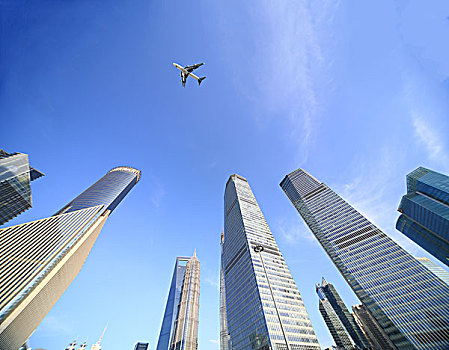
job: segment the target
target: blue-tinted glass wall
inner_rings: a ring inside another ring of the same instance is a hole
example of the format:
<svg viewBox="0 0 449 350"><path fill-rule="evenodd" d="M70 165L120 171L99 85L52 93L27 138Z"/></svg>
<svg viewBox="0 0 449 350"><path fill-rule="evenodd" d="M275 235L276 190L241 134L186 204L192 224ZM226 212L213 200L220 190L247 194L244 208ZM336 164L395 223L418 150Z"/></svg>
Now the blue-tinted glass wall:
<svg viewBox="0 0 449 350"><path fill-rule="evenodd" d="M28 155L20 153L9 153L0 149L0 225L1 225L28 209L32 207L31 187L30 182L44 175L44 174L29 166Z"/></svg>
<svg viewBox="0 0 449 350"><path fill-rule="evenodd" d="M438 278L327 186L314 178L302 169L298 169L285 177L280 185L343 276L358 297L381 326L398 349L449 349L449 287Z"/></svg>
<svg viewBox="0 0 449 350"><path fill-rule="evenodd" d="M407 175L407 194L403 196L398 210L401 214L397 221L396 228L412 240L437 258L445 264L449 266L449 176L444 175L422 167L420 167Z"/></svg>
<svg viewBox="0 0 449 350"><path fill-rule="evenodd" d="M171 284L168 297L163 319L160 333L156 350L167 350L169 349L172 336L174 329L174 325L177 314L178 306L180 302L181 292L187 263L190 258L186 257L178 257L176 261Z"/></svg>
<svg viewBox="0 0 449 350"><path fill-rule="evenodd" d="M342 324L354 343L361 349L369 347L369 344L362 331L356 322L353 316L349 311L334 286L323 278L321 285L317 283L316 289L317 293L321 299L327 299L329 303L335 312L339 319Z"/></svg>
<svg viewBox="0 0 449 350"><path fill-rule="evenodd" d="M134 350L149 350L149 343L140 343L140 342L136 344Z"/></svg>
<svg viewBox="0 0 449 350"><path fill-rule="evenodd" d="M224 212L225 216L225 227L222 257L222 266L224 273L226 311L227 325L233 350L319 350L319 345L297 287L247 181L241 176L233 174L226 183Z"/></svg>
<svg viewBox="0 0 449 350"><path fill-rule="evenodd" d="M319 303L319 310L339 350L354 350L355 346L338 317L333 308L329 302L326 298L319 295L320 296Z"/></svg>
<svg viewBox="0 0 449 350"><path fill-rule="evenodd" d="M55 215L71 212L82 209L99 205L104 205L108 210L113 211L120 202L140 179L141 171L128 167L116 167L111 170L104 176L94 184L60 210Z"/></svg>

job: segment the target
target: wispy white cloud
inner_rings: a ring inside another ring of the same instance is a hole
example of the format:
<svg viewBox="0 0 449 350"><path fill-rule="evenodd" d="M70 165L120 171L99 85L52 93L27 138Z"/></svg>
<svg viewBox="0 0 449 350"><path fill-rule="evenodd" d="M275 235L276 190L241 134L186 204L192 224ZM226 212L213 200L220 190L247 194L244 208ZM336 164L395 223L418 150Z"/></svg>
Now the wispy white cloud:
<svg viewBox="0 0 449 350"><path fill-rule="evenodd" d="M284 217L278 223L276 230L281 236L288 244L297 245L301 245L305 241L310 244L314 243L318 244L318 242L308 227L301 221L296 216L294 221L290 221Z"/></svg>
<svg viewBox="0 0 449 350"><path fill-rule="evenodd" d="M307 159L314 130L319 123L318 118L325 100L321 95L330 90L331 80L327 73L332 65L332 60L328 52L332 45L332 30L329 30L339 4L339 0L326 0L320 1L304 0L275 2L266 0L255 3L246 3L247 9L243 7L237 16L246 16L248 33L239 33L232 36L232 46L245 45L252 45L253 53L246 65L242 65L240 60L232 63L236 70L234 79L242 94L252 101L257 109L258 120L261 125L266 125L268 118L283 118L288 140L294 143L299 152L297 162L304 163ZM227 22L225 32L229 35L229 26ZM236 54L229 58L236 61ZM234 10L231 16L235 16Z"/></svg>
<svg viewBox="0 0 449 350"><path fill-rule="evenodd" d="M162 201L166 194L165 188L161 182L156 178L154 177L150 177L150 188L151 186L150 195L150 199L152 204L157 208L159 208L162 202Z"/></svg>
<svg viewBox="0 0 449 350"><path fill-rule="evenodd" d="M73 335L73 327L69 320L65 319L61 319L55 316L50 315L46 316L39 326L39 332L43 335L54 335L58 334Z"/></svg>
<svg viewBox="0 0 449 350"><path fill-rule="evenodd" d="M397 184L399 181L403 181L403 189L405 193L405 174L401 173L403 166L395 151L393 146L381 146L376 157L360 157L354 161L353 180L347 183L334 185L337 193L341 195L344 199L369 220L413 255L422 254L422 250L415 244L395 229L395 224L398 216L397 207L403 192L399 192Z"/></svg>
<svg viewBox="0 0 449 350"><path fill-rule="evenodd" d="M210 340L208 341L215 344L219 344L219 340L214 339L210 339L212 340Z"/></svg>
<svg viewBox="0 0 449 350"><path fill-rule="evenodd" d="M202 281L207 285L219 290L219 274L218 270L212 269L210 269L205 266L202 269Z"/></svg>
<svg viewBox="0 0 449 350"><path fill-rule="evenodd" d="M412 111L412 118L415 136L418 142L424 146L427 152L429 159L435 163L439 163L444 169L449 171L449 157L445 139L438 129L430 125L428 121L417 113Z"/></svg>
<svg viewBox="0 0 449 350"><path fill-rule="evenodd" d="M211 286L219 290L219 280L217 276L216 278L209 276L208 276L204 278L204 282L210 286Z"/></svg>

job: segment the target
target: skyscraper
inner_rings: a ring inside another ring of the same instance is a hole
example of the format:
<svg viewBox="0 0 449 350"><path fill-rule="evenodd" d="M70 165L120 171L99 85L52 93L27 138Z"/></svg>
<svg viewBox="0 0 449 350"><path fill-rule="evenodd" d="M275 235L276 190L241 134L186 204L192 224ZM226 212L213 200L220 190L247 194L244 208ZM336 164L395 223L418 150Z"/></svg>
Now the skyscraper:
<svg viewBox="0 0 449 350"><path fill-rule="evenodd" d="M440 261L449 266L449 176L438 173L422 167L420 167L407 175L407 194L403 196L400 204L398 210L401 214L398 219L396 227L402 233L440 260Z"/></svg>
<svg viewBox="0 0 449 350"><path fill-rule="evenodd" d="M223 266L221 263L220 272L220 350L231 350L232 348L230 341L230 338L227 325L226 306L225 281L224 283L224 271ZM223 254L224 233L221 233L221 244L220 242L221 250L221 254Z"/></svg>
<svg viewBox="0 0 449 350"><path fill-rule="evenodd" d="M29 166L28 155L20 153L8 153L0 148L0 225L1 225L28 209L32 207L31 187L30 182L35 180L40 177L44 176L44 174Z"/></svg>
<svg viewBox="0 0 449 350"><path fill-rule="evenodd" d="M428 258L424 257L417 257L415 258L439 278L447 284L449 285L449 272L444 269Z"/></svg>
<svg viewBox="0 0 449 350"><path fill-rule="evenodd" d="M81 268L107 218L130 189L139 181L141 171L128 167L119 167L111 170L93 186L82 193L75 201L76 209L70 210L75 207L70 205L53 216L0 230L0 350L16 350L24 343L77 275ZM103 192L97 189L103 188Z"/></svg>
<svg viewBox="0 0 449 350"><path fill-rule="evenodd" d="M317 180L302 169L298 169L285 177L281 183L282 188L343 276L358 297L378 322L398 349L449 349L449 287L439 279L408 253L327 186Z"/></svg>
<svg viewBox="0 0 449 350"><path fill-rule="evenodd" d="M309 318L296 285L246 179L234 173L226 183L224 208L225 226L222 260L224 276L227 325L233 350L319 350L320 348Z"/></svg>
<svg viewBox="0 0 449 350"><path fill-rule="evenodd" d="M144 343L138 342L135 346L134 350L149 350L149 343Z"/></svg>
<svg viewBox="0 0 449 350"><path fill-rule="evenodd" d="M338 317L328 300L324 296L319 294L319 310L336 344L338 349L350 350L355 349L355 345L343 326Z"/></svg>
<svg viewBox="0 0 449 350"><path fill-rule="evenodd" d="M346 331L349 335L353 343L357 345L361 349L368 348L369 344L362 331L356 322L353 316L349 311L334 286L330 283L326 281L323 276L321 285L319 284L316 285L316 289L317 293L321 300L326 299L333 310Z"/></svg>
<svg viewBox="0 0 449 350"><path fill-rule="evenodd" d="M386 334L375 319L364 305L362 304L352 306L354 317L356 321L365 334L370 343L372 348L376 350L394 350L396 349Z"/></svg>
<svg viewBox="0 0 449 350"><path fill-rule="evenodd" d="M200 285L200 263L194 252L193 257L177 257L168 297L158 342L156 350L196 350L198 346L199 299Z"/></svg>

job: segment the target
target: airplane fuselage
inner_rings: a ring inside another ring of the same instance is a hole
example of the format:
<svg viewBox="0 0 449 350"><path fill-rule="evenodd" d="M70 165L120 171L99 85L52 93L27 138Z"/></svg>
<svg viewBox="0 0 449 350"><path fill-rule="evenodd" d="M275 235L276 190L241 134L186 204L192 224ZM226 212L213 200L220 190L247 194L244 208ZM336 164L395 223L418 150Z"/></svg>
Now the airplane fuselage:
<svg viewBox="0 0 449 350"><path fill-rule="evenodd" d="M180 70L181 81L184 88L187 78L190 76L197 80L199 85L202 83L200 82L206 78L204 77L200 77L202 78L197 77L195 74L191 73L196 69L204 64L205 63L196 64L192 66L189 66L183 67L177 63L173 63L174 66Z"/></svg>

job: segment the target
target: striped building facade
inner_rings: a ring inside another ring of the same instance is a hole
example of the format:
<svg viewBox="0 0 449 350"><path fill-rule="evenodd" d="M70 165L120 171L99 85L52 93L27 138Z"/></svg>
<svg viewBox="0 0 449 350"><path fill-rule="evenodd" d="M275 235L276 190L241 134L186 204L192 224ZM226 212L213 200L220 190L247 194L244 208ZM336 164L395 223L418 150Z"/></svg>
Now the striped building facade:
<svg viewBox="0 0 449 350"><path fill-rule="evenodd" d="M103 198L101 191L92 196L91 187L77 198L84 199L84 206L78 206L74 211L66 210L48 218L6 228L0 230L0 350L17 350L30 336L79 272L106 220L118 203L109 193L115 193L115 198L122 197L123 192L137 183L140 177L140 171L125 166L113 169L96 183L110 189ZM114 185L110 186L111 181Z"/></svg>
<svg viewBox="0 0 449 350"><path fill-rule="evenodd" d="M313 233L357 296L381 326L392 342L399 349L449 349L449 287L444 283L331 189L300 168L285 177L280 185Z"/></svg>
<svg viewBox="0 0 449 350"><path fill-rule="evenodd" d="M235 174L230 176L225 188L225 228L222 255L222 266L224 273L226 312L226 321L233 350L319 350L320 347L300 294L281 253L246 179Z"/></svg>

